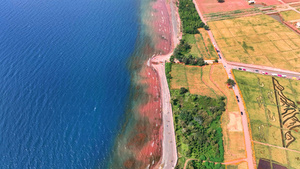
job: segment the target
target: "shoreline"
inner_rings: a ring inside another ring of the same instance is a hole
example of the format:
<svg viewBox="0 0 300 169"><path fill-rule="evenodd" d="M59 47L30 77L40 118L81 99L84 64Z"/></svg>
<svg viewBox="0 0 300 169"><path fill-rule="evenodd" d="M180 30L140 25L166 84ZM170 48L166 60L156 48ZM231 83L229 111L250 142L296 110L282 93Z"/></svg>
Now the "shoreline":
<svg viewBox="0 0 300 169"><path fill-rule="evenodd" d="M172 107L170 101L170 92L165 73L165 61L167 61L173 53L175 48L179 43L180 38L181 40L182 34L180 31L180 19L176 3L177 0L172 0L168 3L161 0L156 0L162 2L166 5L167 10L169 19L170 33L169 31L170 43L171 43L170 48L167 54L163 55L159 55L155 56L150 59L150 65L157 75L158 80L160 85L161 104L162 124L163 128L162 135L162 148L161 157L159 162L155 168L175 168L177 161L177 149L176 144L174 127L172 111Z"/></svg>

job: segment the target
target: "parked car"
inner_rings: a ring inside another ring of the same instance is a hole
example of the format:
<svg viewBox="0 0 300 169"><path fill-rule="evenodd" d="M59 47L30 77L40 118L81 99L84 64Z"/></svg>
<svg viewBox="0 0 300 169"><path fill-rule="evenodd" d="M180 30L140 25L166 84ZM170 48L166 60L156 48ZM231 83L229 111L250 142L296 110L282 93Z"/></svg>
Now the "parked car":
<svg viewBox="0 0 300 169"><path fill-rule="evenodd" d="M278 74L278 77L282 77L282 75Z"/></svg>
<svg viewBox="0 0 300 169"><path fill-rule="evenodd" d="M277 76L277 74L272 74L272 76Z"/></svg>
<svg viewBox="0 0 300 169"><path fill-rule="evenodd" d="M254 71L258 73L259 71L260 70L256 70Z"/></svg>
<svg viewBox="0 0 300 169"><path fill-rule="evenodd" d="M238 70L242 70L242 68L238 68Z"/></svg>
<svg viewBox="0 0 300 169"><path fill-rule="evenodd" d="M246 69L241 69L244 71L246 71Z"/></svg>
<svg viewBox="0 0 300 169"><path fill-rule="evenodd" d="M241 112L241 115L243 115L243 112Z"/></svg>
<svg viewBox="0 0 300 169"><path fill-rule="evenodd" d="M284 78L288 77L286 75L282 75L283 79Z"/></svg>

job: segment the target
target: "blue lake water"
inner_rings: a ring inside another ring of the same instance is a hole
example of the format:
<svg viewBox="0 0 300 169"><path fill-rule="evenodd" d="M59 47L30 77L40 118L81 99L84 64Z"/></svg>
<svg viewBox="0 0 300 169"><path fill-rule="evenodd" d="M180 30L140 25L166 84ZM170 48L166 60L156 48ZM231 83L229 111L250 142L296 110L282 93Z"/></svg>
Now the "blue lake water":
<svg viewBox="0 0 300 169"><path fill-rule="evenodd" d="M138 3L134 0L6 0L0 0L0 168L106 168L106 163L113 149L114 141L122 125L129 96L130 76L126 63L133 52L138 30Z"/></svg>

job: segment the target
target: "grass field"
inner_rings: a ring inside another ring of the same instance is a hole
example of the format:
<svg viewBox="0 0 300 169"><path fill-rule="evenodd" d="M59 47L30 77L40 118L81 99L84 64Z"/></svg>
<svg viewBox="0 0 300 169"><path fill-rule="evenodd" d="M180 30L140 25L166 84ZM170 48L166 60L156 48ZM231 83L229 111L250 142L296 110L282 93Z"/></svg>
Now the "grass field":
<svg viewBox="0 0 300 169"><path fill-rule="evenodd" d="M289 21L296 20L300 19L300 14L292 10L288 10L290 11L284 11L280 12L280 14L285 21Z"/></svg>
<svg viewBox="0 0 300 169"><path fill-rule="evenodd" d="M227 87L226 83L227 79L227 75L224 68L223 68L222 64L215 64L212 69L211 76L211 78L214 83L218 88L219 90L223 92L227 99L227 111L223 113L221 121L222 131L223 129L223 135L224 149L225 151L224 156L225 162L230 161L236 159L245 158L246 156L245 152L244 135L242 127L241 117L239 111L236 99L233 91Z"/></svg>
<svg viewBox="0 0 300 169"><path fill-rule="evenodd" d="M207 96L215 98L217 97L217 94L207 85L202 81L202 67L196 66L188 66L181 64L173 64L171 73L172 77L171 82L171 89L179 89L182 87L188 88L191 94L197 94L205 96Z"/></svg>
<svg viewBox="0 0 300 169"><path fill-rule="evenodd" d="M243 131L242 127L241 118L235 97L234 92L226 86L227 76L225 70L221 64L208 65L203 67L193 66L187 66L180 64L172 64L172 69L171 73L172 77L171 82L171 89L180 89L181 87L185 87L189 89L190 93L197 94L205 96L209 96L215 98L223 96L227 98L226 101L226 105L227 110L223 114L221 120L221 125L223 133L224 153L224 160L225 162L246 157ZM184 149L185 147L181 147Z"/></svg>
<svg viewBox="0 0 300 169"><path fill-rule="evenodd" d="M184 34L183 39L185 39L191 46L191 50L185 55L190 55L190 54L196 57L201 57L204 59L209 60L213 60L218 58L217 54L213 47L206 31L202 28L200 28L201 32L198 34ZM205 38L205 39L202 38L206 37Z"/></svg>
<svg viewBox="0 0 300 169"><path fill-rule="evenodd" d="M300 90L299 86L300 82L296 80L275 77L273 81L272 76L268 76L235 70L233 72L237 83L240 89L246 105L246 109L250 119L250 125L252 136L254 143L254 149L257 166L260 158L272 160L275 163L285 166L288 168L298 168L294 166L299 166L300 154L300 130L299 111L298 107L300 97ZM291 158L289 154L295 155L299 158ZM283 147L287 149L281 149L276 147ZM299 152L297 155L294 151Z"/></svg>
<svg viewBox="0 0 300 169"><path fill-rule="evenodd" d="M208 23L219 46L225 57L229 61L268 66L295 71L300 71L300 36L269 16L265 15L257 15L253 16L219 21L213 21Z"/></svg>
<svg viewBox="0 0 300 169"><path fill-rule="evenodd" d="M183 38L191 45L191 49L189 53L187 53L187 55L191 54L196 57L201 57L206 60L213 60L218 58L216 51L215 51L210 39L206 31L202 28L199 29L200 33L198 34L184 34Z"/></svg>

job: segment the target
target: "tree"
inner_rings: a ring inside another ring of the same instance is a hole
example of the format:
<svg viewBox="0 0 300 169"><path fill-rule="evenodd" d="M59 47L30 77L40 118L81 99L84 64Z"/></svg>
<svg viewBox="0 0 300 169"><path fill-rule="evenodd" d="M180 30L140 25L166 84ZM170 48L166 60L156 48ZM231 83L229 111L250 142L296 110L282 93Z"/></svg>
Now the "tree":
<svg viewBox="0 0 300 169"><path fill-rule="evenodd" d="M170 58L170 62L174 63L174 56L173 54Z"/></svg>
<svg viewBox="0 0 300 169"><path fill-rule="evenodd" d="M236 84L234 80L230 79L229 78L226 82L226 84L230 86L231 87L232 87Z"/></svg>
<svg viewBox="0 0 300 169"><path fill-rule="evenodd" d="M204 25L204 28L205 30L209 30L210 29L208 25Z"/></svg>
<svg viewBox="0 0 300 169"><path fill-rule="evenodd" d="M184 94L189 91L185 88L183 87L181 87L180 90L180 94Z"/></svg>

